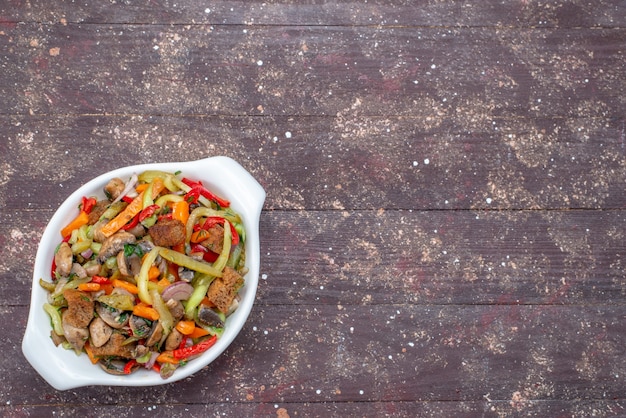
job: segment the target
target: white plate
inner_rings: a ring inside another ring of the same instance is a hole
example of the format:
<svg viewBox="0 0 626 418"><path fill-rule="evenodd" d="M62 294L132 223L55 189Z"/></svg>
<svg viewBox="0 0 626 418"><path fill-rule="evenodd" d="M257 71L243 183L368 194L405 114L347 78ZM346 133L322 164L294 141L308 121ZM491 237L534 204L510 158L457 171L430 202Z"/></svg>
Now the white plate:
<svg viewBox="0 0 626 418"><path fill-rule="evenodd" d="M230 345L242 328L252 308L257 290L260 260L259 220L266 193L259 183L241 165L229 158L220 156L189 162L147 164L120 168L104 174L88 182L73 193L57 210L46 227L40 242L34 266L31 300L27 326L22 343L22 350L26 358L37 372L54 388L62 390L91 385L130 386L148 386L169 383L188 377L212 362ZM246 285L240 290L241 300L238 309L227 319L224 334L212 348L176 371L169 379L163 379L152 370L139 370L129 375L119 376L109 374L92 364L86 355L77 356L73 351L54 346L50 338L50 319L43 309L43 304L47 301L46 293L39 285L39 278L48 279L55 249L61 240L59 231L78 214L78 206L82 196L103 196L102 188L113 177L127 179L134 173L138 174L146 170L160 170L170 172L181 171L184 177L202 181L206 187L231 201L231 207L242 216L246 233L245 245L247 273L244 277Z"/></svg>

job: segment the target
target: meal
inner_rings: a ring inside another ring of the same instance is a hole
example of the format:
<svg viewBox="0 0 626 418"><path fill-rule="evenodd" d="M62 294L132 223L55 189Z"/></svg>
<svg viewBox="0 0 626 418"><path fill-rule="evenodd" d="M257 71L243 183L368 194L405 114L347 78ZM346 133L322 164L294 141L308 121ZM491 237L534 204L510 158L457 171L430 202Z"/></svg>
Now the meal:
<svg viewBox="0 0 626 418"><path fill-rule="evenodd" d="M230 208L229 201L212 192L199 181L181 177L180 173L150 170L127 179L113 178L103 187L104 198L84 196L79 204L79 214L61 230L61 238L54 255L50 280L40 279L40 284L48 293L43 309L50 316L52 341L79 354L86 354L92 363L100 365L107 373L125 375L141 368L155 370L164 379L169 377L179 368L211 348L223 333L227 317L237 309L240 289L243 285L246 272L244 242L246 237L241 216Z"/></svg>

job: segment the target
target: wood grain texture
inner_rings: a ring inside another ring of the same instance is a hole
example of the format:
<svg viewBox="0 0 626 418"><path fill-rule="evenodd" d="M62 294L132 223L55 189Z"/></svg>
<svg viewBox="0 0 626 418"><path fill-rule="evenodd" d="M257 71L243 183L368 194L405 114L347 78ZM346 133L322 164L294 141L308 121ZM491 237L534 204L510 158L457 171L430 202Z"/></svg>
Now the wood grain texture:
<svg viewBox="0 0 626 418"><path fill-rule="evenodd" d="M262 274L257 303L264 305L404 305L470 305L474 304L523 305L622 306L626 291L624 280L624 262L626 223L622 211L526 212L473 212L451 213L447 211L357 211L269 211L261 217ZM10 223L0 229L3 239L0 257L5 261L0 270L0 306L28 305L33 259L23 259L20 254L34 254L42 231L52 211L29 211L25 214L6 216Z"/></svg>
<svg viewBox="0 0 626 418"><path fill-rule="evenodd" d="M266 208L274 210L431 210L490 209L494 210L619 209L626 207L626 163L624 151L624 121L611 119L519 119L499 120L497 131L486 124L467 131L447 124L434 127L424 126L421 117L366 117L349 113L332 118L302 117L184 117L132 116L0 117L8 141L0 144L0 149L7 158L3 166L7 187L0 191L0 203L16 210L26 203L29 209L55 208L76 188L93 177L118 167L155 161L188 161L211 155L227 155L241 162L268 191ZM53 191L44 199L38 198L48 190Z"/></svg>
<svg viewBox="0 0 626 418"><path fill-rule="evenodd" d="M193 1L180 1L154 0L147 2L118 1L94 4L69 3L59 0L11 0L0 6L0 15L5 24L20 22L62 23L164 24L279 25L284 26L297 25L316 26L320 25L441 26L498 26L579 27L623 27L626 20L626 7L621 0L598 0L590 3L572 0L520 1L485 0L480 2L459 2L451 0L384 0L363 2L348 0L329 2L317 0L302 2L290 0L276 1L255 0L251 1L231 0L212 3Z"/></svg>
<svg viewBox="0 0 626 418"><path fill-rule="evenodd" d="M626 385L626 193L626 4L623 0L501 1L398 0L350 1L223 1L176 0L85 2L7 0L0 5L0 261L0 320L8 337L0 340L0 416L188 417L197 416L327 417L332 416L395 417L624 416ZM59 393L46 384L22 357L20 344L27 317L34 258L43 229L58 206L78 186L100 174L125 165L163 161L189 161L214 155L230 155L252 173L268 193L261 219L261 278L253 311L241 334L221 357L191 378L154 388L89 387Z"/></svg>
<svg viewBox="0 0 626 418"><path fill-rule="evenodd" d="M75 405L87 401L99 404L134 404L141 398L143 406L158 405L232 402L275 405L298 403L305 399L311 402L475 402L508 401L521 412L529 405L544 400L597 401L620 400L624 391L624 322L618 319L624 312L623 307L511 306L461 305L443 306L376 305L342 306L322 305L278 306L256 306L244 330L223 356L192 378L169 385L152 388L93 387L63 392L46 389L44 383L16 352L20 349L8 341L0 342L3 352L17 355L3 357L0 363L3 368L11 367L24 377L3 388L3 398L15 405L35 406L44 403ZM6 319L25 315L25 307L7 308L1 315ZM9 329L20 328L22 324L16 323Z"/></svg>
<svg viewBox="0 0 626 418"><path fill-rule="evenodd" d="M324 26L320 27L171 25L46 24L24 23L4 30L0 45L10 52L0 93L12 100L0 107L0 114L124 114L333 115L348 112L371 116L419 116L433 127L452 119L470 129L475 125L503 117L623 117L624 98L621 91L625 69L626 29L618 28L587 31L581 29L381 27Z"/></svg>

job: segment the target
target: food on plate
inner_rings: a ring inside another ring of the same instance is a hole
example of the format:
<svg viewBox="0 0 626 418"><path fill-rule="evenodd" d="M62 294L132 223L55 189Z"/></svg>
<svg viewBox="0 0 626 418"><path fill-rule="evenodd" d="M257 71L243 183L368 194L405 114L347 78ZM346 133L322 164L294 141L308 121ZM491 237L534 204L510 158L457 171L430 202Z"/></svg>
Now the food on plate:
<svg viewBox="0 0 626 418"><path fill-rule="evenodd" d="M53 258L49 279L40 278L40 284L49 294L43 308L51 320L51 337L54 344L87 356L108 373L126 375L142 368L154 370L166 379L179 368L211 348L223 333L227 318L238 306L238 292L244 286L245 266L245 232L241 216L230 207L230 202L204 186L201 181L184 178L181 174L153 170L134 175L127 179L113 178L103 187L101 196L84 196L78 204L78 213L60 232L59 242Z"/></svg>

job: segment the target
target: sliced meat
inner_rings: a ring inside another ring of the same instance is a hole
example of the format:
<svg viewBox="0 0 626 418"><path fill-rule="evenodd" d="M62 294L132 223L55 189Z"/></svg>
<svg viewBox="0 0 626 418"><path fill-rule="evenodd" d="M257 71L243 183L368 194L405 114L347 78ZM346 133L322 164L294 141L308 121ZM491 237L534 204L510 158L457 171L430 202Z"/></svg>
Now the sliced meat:
<svg viewBox="0 0 626 418"><path fill-rule="evenodd" d="M92 350L95 357L110 357L133 358L132 354L137 343L133 342L128 344L123 344L127 337L118 332L114 332L106 343L100 347L92 347Z"/></svg>
<svg viewBox="0 0 626 418"><path fill-rule="evenodd" d="M63 295L68 303L68 308L64 314L64 321L73 326L79 328L86 328L94 317L94 302L88 293L73 289L68 289L63 292Z"/></svg>
<svg viewBox="0 0 626 418"><path fill-rule="evenodd" d="M148 232L156 246L171 247L183 243L185 239L185 226L183 222L176 219L162 219L149 229Z"/></svg>
<svg viewBox="0 0 626 418"><path fill-rule="evenodd" d="M230 267L225 267L222 278L216 278L212 283L207 293L207 297L221 312L226 313L231 305L239 290L243 286L244 281L241 275L235 270Z"/></svg>
<svg viewBox="0 0 626 418"><path fill-rule="evenodd" d="M109 220L105 218L95 223L92 228L93 235L93 239L95 242L102 243L107 240L107 236L102 232L102 228L109 222Z"/></svg>
<svg viewBox="0 0 626 418"><path fill-rule="evenodd" d="M99 219L109 206L110 202L107 200L99 200L93 207L91 211L88 216L88 224L93 225L97 223Z"/></svg>
<svg viewBox="0 0 626 418"><path fill-rule="evenodd" d="M207 230L208 234L209 234L208 238L201 242L201 245L218 254L222 252L223 247L224 235L224 228L221 224L216 224Z"/></svg>

